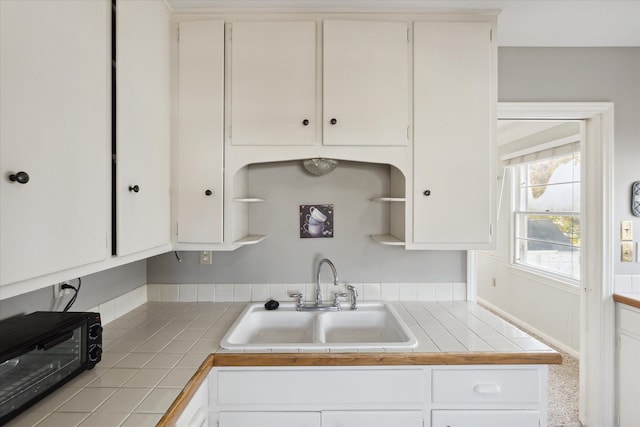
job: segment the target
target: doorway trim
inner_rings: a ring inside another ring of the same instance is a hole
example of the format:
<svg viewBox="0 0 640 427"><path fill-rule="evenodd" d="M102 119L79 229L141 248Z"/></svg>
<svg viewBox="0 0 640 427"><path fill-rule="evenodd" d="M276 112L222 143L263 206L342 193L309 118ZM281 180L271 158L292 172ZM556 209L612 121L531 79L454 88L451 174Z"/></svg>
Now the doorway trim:
<svg viewBox="0 0 640 427"><path fill-rule="evenodd" d="M504 120L585 120L586 143L581 145L581 156L584 168L582 174L582 225L584 240L581 259L590 261L581 263L580 343L580 420L585 426L615 425L615 306L612 298L614 278L613 263L613 216L614 114L614 105L610 102L498 102L497 118ZM474 301L477 293L474 254L468 256L469 295Z"/></svg>

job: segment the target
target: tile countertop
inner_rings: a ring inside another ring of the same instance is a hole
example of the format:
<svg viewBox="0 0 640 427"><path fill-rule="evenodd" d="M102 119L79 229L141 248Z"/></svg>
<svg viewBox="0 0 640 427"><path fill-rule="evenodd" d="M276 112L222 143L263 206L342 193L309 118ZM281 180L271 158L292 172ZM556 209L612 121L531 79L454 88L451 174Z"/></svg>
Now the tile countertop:
<svg viewBox="0 0 640 427"><path fill-rule="evenodd" d="M640 292L616 292L613 296L614 301L634 307L640 309Z"/></svg>
<svg viewBox="0 0 640 427"><path fill-rule="evenodd" d="M101 362L92 370L84 372L7 424L8 427L23 426L82 426L134 427L155 426L208 355L212 353L233 353L218 347L220 341L247 303L170 303L148 302L105 326L103 338L104 351ZM445 353L469 355L479 354L486 358L495 355L506 361L509 356L538 355L559 364L560 356L552 349L474 303L465 301L441 302L392 302L392 304L418 339L418 346L402 353L427 360L432 355L442 359ZM367 353L398 355L398 351L367 349ZM353 349L350 353L358 353L358 349Z"/></svg>

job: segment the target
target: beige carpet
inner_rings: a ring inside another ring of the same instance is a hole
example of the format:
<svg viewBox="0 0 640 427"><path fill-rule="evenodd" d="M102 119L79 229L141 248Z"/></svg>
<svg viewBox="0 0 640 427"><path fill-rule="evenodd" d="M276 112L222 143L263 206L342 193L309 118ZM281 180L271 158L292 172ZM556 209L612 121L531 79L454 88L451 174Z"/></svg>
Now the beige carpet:
<svg viewBox="0 0 640 427"><path fill-rule="evenodd" d="M563 362L561 365L550 365L549 374L548 417L548 427L577 427L581 426L579 419L579 360L557 349L562 354ZM545 343L552 347L549 343Z"/></svg>

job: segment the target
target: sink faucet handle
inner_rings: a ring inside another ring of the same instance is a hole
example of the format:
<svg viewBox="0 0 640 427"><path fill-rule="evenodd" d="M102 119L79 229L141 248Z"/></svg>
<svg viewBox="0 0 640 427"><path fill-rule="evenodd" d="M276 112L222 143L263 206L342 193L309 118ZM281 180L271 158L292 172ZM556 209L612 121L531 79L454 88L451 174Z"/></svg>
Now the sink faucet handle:
<svg viewBox="0 0 640 427"><path fill-rule="evenodd" d="M338 310L341 310L340 298L345 298L349 296L350 295L344 292L337 292L335 293L334 294L334 306L337 307Z"/></svg>
<svg viewBox="0 0 640 427"><path fill-rule="evenodd" d="M300 307L304 305L303 294L299 292L297 293L290 293L289 296L291 298L296 298L297 300L298 307Z"/></svg>

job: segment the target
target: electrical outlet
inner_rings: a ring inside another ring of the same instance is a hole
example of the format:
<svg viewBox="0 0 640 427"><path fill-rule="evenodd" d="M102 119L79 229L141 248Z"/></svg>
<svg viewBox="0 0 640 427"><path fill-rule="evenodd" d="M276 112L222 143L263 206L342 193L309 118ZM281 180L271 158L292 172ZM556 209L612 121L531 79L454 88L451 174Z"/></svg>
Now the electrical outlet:
<svg viewBox="0 0 640 427"><path fill-rule="evenodd" d="M53 285L53 293L54 299L57 299L69 294L70 294L71 290L72 289L62 289L62 285L66 282L64 282Z"/></svg>
<svg viewBox="0 0 640 427"><path fill-rule="evenodd" d="M622 262L633 262L633 242L622 242L621 259Z"/></svg>
<svg viewBox="0 0 640 427"><path fill-rule="evenodd" d="M626 220L621 222L621 240L624 241L632 241L633 239L633 225L632 221L628 220Z"/></svg>
<svg viewBox="0 0 640 427"><path fill-rule="evenodd" d="M201 251L200 254L200 265L212 265L212 251Z"/></svg>

